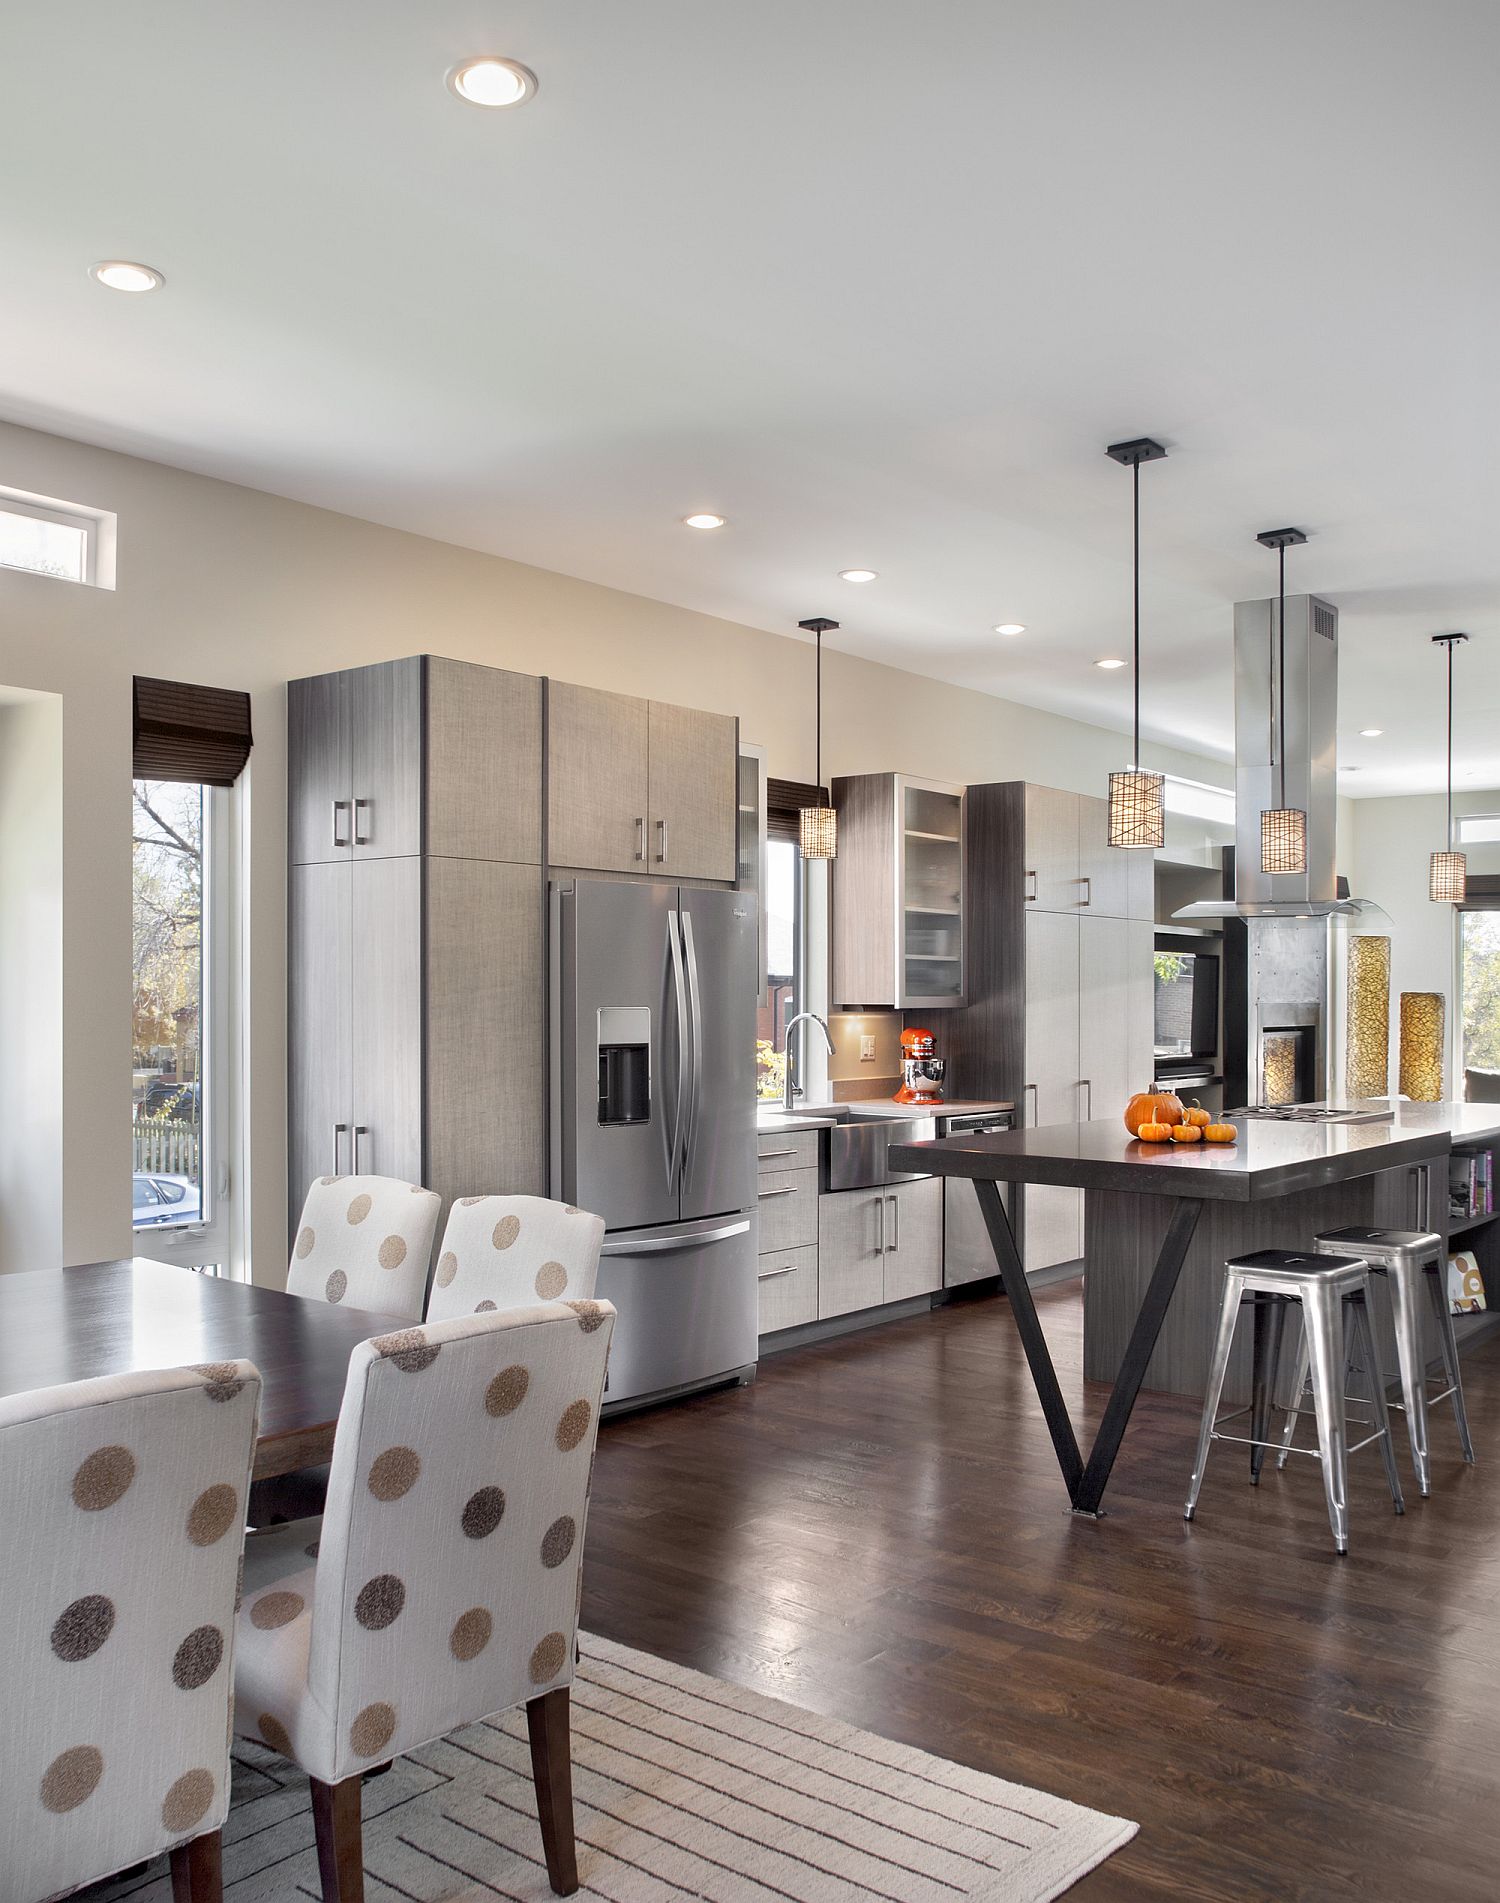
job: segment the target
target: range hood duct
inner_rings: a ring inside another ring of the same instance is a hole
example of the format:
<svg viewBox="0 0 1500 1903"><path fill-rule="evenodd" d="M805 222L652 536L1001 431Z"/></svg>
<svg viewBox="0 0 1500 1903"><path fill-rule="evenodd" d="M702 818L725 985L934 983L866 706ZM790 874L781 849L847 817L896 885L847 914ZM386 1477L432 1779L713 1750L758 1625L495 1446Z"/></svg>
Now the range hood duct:
<svg viewBox="0 0 1500 1903"><path fill-rule="evenodd" d="M1360 900L1340 896L1335 867L1338 610L1320 598L1306 593L1285 598L1285 797L1271 689L1278 603L1276 599L1237 603L1234 612L1236 760L1235 899L1197 902L1172 914L1177 921L1200 922L1232 918L1322 919L1332 915L1358 916L1365 908ZM1283 805L1304 810L1307 816L1306 871L1270 874L1261 871L1260 818L1262 811Z"/></svg>

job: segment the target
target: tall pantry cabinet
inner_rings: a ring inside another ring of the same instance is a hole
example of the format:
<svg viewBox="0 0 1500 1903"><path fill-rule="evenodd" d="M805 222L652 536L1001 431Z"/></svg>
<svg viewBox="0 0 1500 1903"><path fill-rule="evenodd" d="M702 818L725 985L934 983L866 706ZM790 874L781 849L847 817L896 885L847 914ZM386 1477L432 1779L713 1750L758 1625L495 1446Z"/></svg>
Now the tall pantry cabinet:
<svg viewBox="0 0 1500 1903"><path fill-rule="evenodd" d="M493 1185L541 1194L544 1183L541 1026L543 1020L542 681L533 677L428 655L289 683L289 1213L293 1223L311 1180L327 1173L379 1173L425 1183L449 1197Z"/></svg>
<svg viewBox="0 0 1500 1903"><path fill-rule="evenodd" d="M967 789L966 844L969 867L967 1003L948 1020L951 1091L958 1098L1013 1100L1025 1127L1120 1116L1131 1091L1149 1087L1153 1072L1154 859L1152 853L1108 847L1106 801L1017 781ZM1075 1190L1027 1186L1015 1198L1022 1258L1029 1272L1075 1260L1083 1255L1082 1194Z"/></svg>

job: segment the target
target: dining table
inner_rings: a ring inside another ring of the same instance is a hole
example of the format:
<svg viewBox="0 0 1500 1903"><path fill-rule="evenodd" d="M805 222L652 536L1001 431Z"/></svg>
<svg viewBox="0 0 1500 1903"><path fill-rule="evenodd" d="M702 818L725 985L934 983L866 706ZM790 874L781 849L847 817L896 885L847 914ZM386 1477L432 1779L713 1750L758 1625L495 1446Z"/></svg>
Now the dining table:
<svg viewBox="0 0 1500 1903"><path fill-rule="evenodd" d="M141 1257L0 1275L0 1397L120 1373L246 1359L262 1373L262 1400L253 1475L262 1480L329 1460L351 1354L357 1343L410 1324L406 1318L336 1305Z"/></svg>

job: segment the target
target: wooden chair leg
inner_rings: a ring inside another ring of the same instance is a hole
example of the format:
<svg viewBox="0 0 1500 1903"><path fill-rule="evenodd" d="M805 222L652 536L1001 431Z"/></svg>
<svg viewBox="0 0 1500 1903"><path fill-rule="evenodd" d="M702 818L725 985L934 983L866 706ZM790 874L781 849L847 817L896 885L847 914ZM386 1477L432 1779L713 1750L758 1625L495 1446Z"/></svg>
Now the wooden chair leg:
<svg viewBox="0 0 1500 1903"><path fill-rule="evenodd" d="M217 1830L176 1846L170 1854L173 1903L222 1903L222 1834Z"/></svg>
<svg viewBox="0 0 1500 1903"><path fill-rule="evenodd" d="M310 1786L321 1882L324 1903L364 1903L361 1812L362 1777L356 1774L332 1785L310 1778Z"/></svg>
<svg viewBox="0 0 1500 1903"><path fill-rule="evenodd" d="M578 1890L571 1773L568 1687L560 1688L530 1701L526 1707L534 1782L547 1870L552 1889L557 1895L569 1896Z"/></svg>

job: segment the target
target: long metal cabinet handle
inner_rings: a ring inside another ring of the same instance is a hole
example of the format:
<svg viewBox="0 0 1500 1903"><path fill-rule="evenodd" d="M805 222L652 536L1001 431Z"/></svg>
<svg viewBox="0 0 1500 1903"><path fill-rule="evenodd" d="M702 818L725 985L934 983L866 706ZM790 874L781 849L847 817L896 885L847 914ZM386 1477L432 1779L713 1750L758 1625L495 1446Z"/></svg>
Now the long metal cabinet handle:
<svg viewBox="0 0 1500 1903"><path fill-rule="evenodd" d="M1038 897L1038 873L1034 870L1029 869L1024 873L1025 880L1029 882L1030 889L1024 893L1024 902L1035 902Z"/></svg>
<svg viewBox="0 0 1500 1903"><path fill-rule="evenodd" d="M763 1281L769 1279L773 1279L795 1273L797 1265L789 1264L784 1266L768 1270L758 1272L758 1280Z"/></svg>
<svg viewBox="0 0 1500 1903"><path fill-rule="evenodd" d="M360 824L360 813L363 808L373 813L373 799L356 797L353 802L353 844L357 846L373 844L373 830L361 833Z"/></svg>
<svg viewBox="0 0 1500 1903"><path fill-rule="evenodd" d="M1090 907L1092 902L1091 879L1088 875L1083 875L1079 882L1085 889L1081 904L1086 907Z"/></svg>
<svg viewBox="0 0 1500 1903"><path fill-rule="evenodd" d="M348 812L352 809L350 801L337 799L332 802L332 846L337 849L347 848L352 842L350 837L340 837L339 815L341 811Z"/></svg>
<svg viewBox="0 0 1500 1903"><path fill-rule="evenodd" d="M1086 1078L1079 1081L1079 1088L1085 1093L1084 1102L1084 1121L1090 1121L1092 1117L1092 1087L1091 1080Z"/></svg>
<svg viewBox="0 0 1500 1903"><path fill-rule="evenodd" d="M666 864L668 853L668 833L666 819L658 818L655 823L657 830L657 859L660 864Z"/></svg>
<svg viewBox="0 0 1500 1903"><path fill-rule="evenodd" d="M637 1239L628 1236L605 1240L600 1253L607 1256L661 1254L680 1252L703 1244L728 1239L748 1232L750 1224L747 1218L675 1236Z"/></svg>
<svg viewBox="0 0 1500 1903"><path fill-rule="evenodd" d="M339 1138L348 1133L349 1125L337 1122L332 1125L332 1167L331 1174L336 1177L340 1174L339 1149Z"/></svg>
<svg viewBox="0 0 1500 1903"><path fill-rule="evenodd" d="M667 942L677 1029L677 1071L668 1160L668 1186L674 1193L679 1189L683 1165L683 1139L687 1084L688 1040L688 1004L682 950L677 925L676 909L667 914Z"/></svg>
<svg viewBox="0 0 1500 1903"><path fill-rule="evenodd" d="M638 816L635 820L636 837L634 855L634 859L638 862L644 862L646 855L646 822L644 816Z"/></svg>
<svg viewBox="0 0 1500 1903"><path fill-rule="evenodd" d="M891 1209L889 1252L895 1253L899 1251L899 1208L898 1199L894 1194L885 1198Z"/></svg>
<svg viewBox="0 0 1500 1903"><path fill-rule="evenodd" d="M352 1129L352 1143L351 1148L352 1174L356 1175L360 1174L359 1140L362 1135L367 1137L370 1133L368 1126L354 1125Z"/></svg>
<svg viewBox="0 0 1500 1903"><path fill-rule="evenodd" d="M792 1186L758 1191L758 1200L764 1200L777 1197L781 1197L799 1193L799 1186Z"/></svg>
<svg viewBox="0 0 1500 1903"><path fill-rule="evenodd" d="M1032 1124L1035 1125L1036 1119L1039 1114L1039 1095L1038 1086L1033 1083L1023 1085L1023 1106L1026 1092L1032 1093L1033 1109Z"/></svg>
<svg viewBox="0 0 1500 1903"><path fill-rule="evenodd" d="M786 1149L759 1152L760 1159L764 1161L784 1157L790 1157L798 1154L797 1149L790 1148Z"/></svg>
<svg viewBox="0 0 1500 1903"><path fill-rule="evenodd" d="M878 1255L882 1256L887 1252L886 1237L886 1220L885 1215L886 1199L882 1197L877 1199L876 1207L878 1219L878 1233L876 1251Z"/></svg>
<svg viewBox="0 0 1500 1903"><path fill-rule="evenodd" d="M1413 1223L1418 1230L1428 1230L1430 1215L1430 1176L1426 1166L1418 1165L1410 1168L1416 1191L1413 1204Z"/></svg>
<svg viewBox="0 0 1500 1903"><path fill-rule="evenodd" d="M683 1179L686 1183L696 1144L703 1086L703 1059L704 1025L698 963L691 914L682 911L679 915L686 956L692 1048L691 1055L691 1091L683 1150Z"/></svg>

